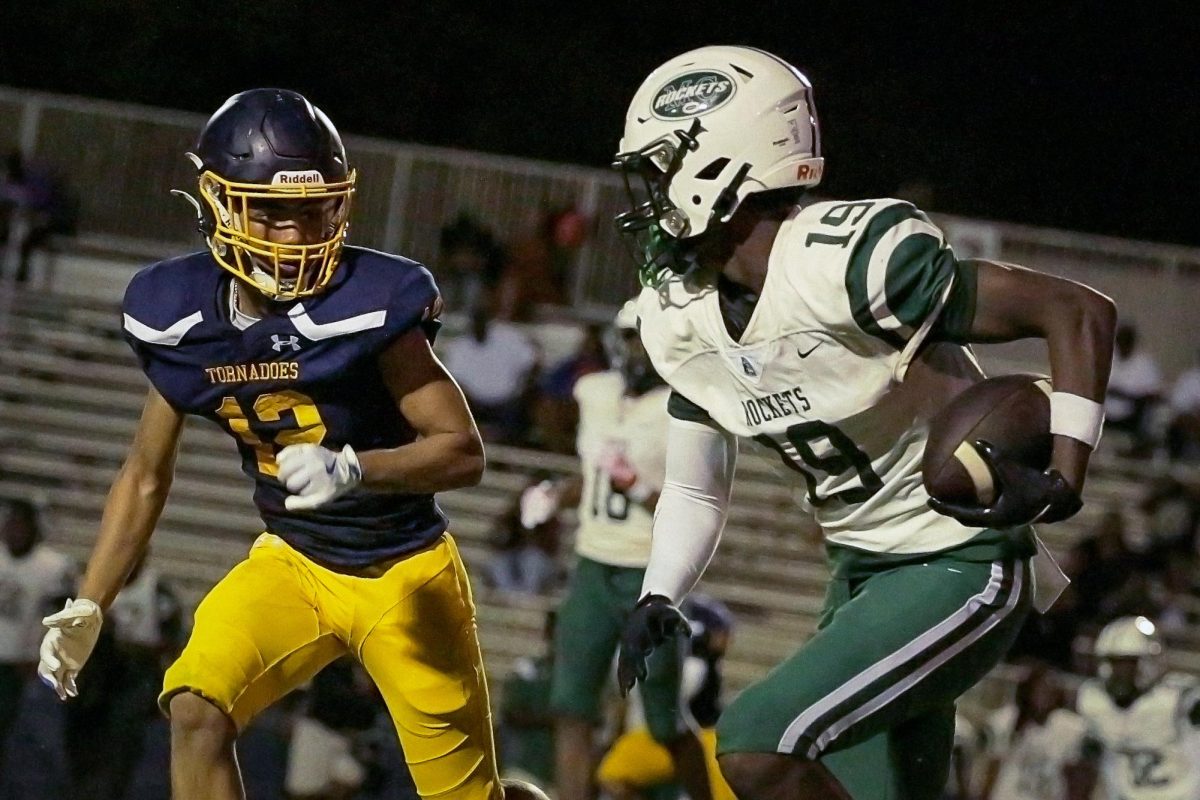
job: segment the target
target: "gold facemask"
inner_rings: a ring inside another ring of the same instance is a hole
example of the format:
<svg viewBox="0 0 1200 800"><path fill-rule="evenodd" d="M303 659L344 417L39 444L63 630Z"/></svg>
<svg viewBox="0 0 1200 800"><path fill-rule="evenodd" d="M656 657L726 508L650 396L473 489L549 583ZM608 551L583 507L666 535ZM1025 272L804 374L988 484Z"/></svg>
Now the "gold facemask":
<svg viewBox="0 0 1200 800"><path fill-rule="evenodd" d="M319 173L280 173L273 184L241 183L229 181L206 169L199 177L199 194L211 213L213 230L206 239L214 258L221 267L252 284L265 295L279 302L315 295L327 287L340 261L341 251L348 232L348 221L357 173L352 169L345 181L323 183ZM279 244L251 235L250 224L256 202L273 204L323 201L330 203L322 241L305 244Z"/></svg>

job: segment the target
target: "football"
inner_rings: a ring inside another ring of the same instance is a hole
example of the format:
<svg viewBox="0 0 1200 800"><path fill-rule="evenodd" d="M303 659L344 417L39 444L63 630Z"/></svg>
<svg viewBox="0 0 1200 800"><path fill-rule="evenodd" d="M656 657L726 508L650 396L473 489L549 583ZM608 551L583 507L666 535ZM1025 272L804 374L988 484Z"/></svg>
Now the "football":
<svg viewBox="0 0 1200 800"><path fill-rule="evenodd" d="M1044 375L1014 374L984 380L959 394L931 420L929 436L922 461L923 484L930 495L941 500L972 505L988 506L995 500L995 493L991 471L974 446L975 441L984 440L993 445L1001 456L1042 470L1049 466L1052 450L1052 436L1049 431L1051 382Z"/></svg>

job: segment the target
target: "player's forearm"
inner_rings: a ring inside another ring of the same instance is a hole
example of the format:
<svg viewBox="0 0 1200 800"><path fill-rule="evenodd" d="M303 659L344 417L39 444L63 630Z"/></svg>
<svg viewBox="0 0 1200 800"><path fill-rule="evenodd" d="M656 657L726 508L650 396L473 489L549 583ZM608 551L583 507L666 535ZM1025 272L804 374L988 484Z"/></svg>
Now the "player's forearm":
<svg viewBox="0 0 1200 800"><path fill-rule="evenodd" d="M705 425L672 420L668 438L667 462L664 485L657 502L652 538L651 555L644 578L642 594L662 595L677 603L693 588L714 554L726 521L736 457L736 438Z"/></svg>
<svg viewBox="0 0 1200 800"><path fill-rule="evenodd" d="M1047 344L1054 391L1074 395L1099 403L1103 401L1111 367L1116 310L1111 300L1081 284L1012 266L990 262L978 262L978 299L971 339L979 341L1007 341L1030 337L1043 338ZM1059 435L1055 439L1052 463L1076 490L1081 489L1091 448L1077 439Z"/></svg>
<svg viewBox="0 0 1200 800"><path fill-rule="evenodd" d="M168 495L172 479L171 470L158 474L141 471L127 463L118 474L110 490L101 521L99 533L78 591L78 597L94 600L102 609L107 609L126 582L127 577L144 554Z"/></svg>
<svg viewBox="0 0 1200 800"><path fill-rule="evenodd" d="M485 465L485 458L482 442L474 432L446 432L430 435L398 448L358 452L358 456L362 469L362 485L373 490L402 493L431 493L473 486L481 480Z"/></svg>

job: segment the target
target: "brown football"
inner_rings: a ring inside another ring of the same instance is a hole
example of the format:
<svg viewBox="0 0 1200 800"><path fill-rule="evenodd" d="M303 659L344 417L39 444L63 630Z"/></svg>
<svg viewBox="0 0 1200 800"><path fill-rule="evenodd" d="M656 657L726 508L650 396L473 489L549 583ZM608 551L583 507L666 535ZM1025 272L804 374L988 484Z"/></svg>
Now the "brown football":
<svg viewBox="0 0 1200 800"><path fill-rule="evenodd" d="M941 500L971 505L989 506L995 497L992 475L974 445L977 440L985 440L994 446L1002 458L1016 461L1041 470L1049 466L1052 449L1052 436L1049 429L1051 385L1048 378L1036 375L1014 374L984 380L959 394L931 420L929 436L922 460L923 483L928 494Z"/></svg>

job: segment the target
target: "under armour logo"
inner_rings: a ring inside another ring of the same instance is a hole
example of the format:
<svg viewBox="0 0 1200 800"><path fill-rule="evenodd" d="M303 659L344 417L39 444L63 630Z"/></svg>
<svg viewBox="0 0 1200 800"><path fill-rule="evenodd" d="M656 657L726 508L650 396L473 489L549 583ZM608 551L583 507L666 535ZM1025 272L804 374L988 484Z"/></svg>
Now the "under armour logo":
<svg viewBox="0 0 1200 800"><path fill-rule="evenodd" d="M273 343L272 348L277 352L282 352L284 347L289 347L294 351L300 350L300 346L298 342L298 336L294 335L290 335L285 337L276 334L272 334L271 339Z"/></svg>

